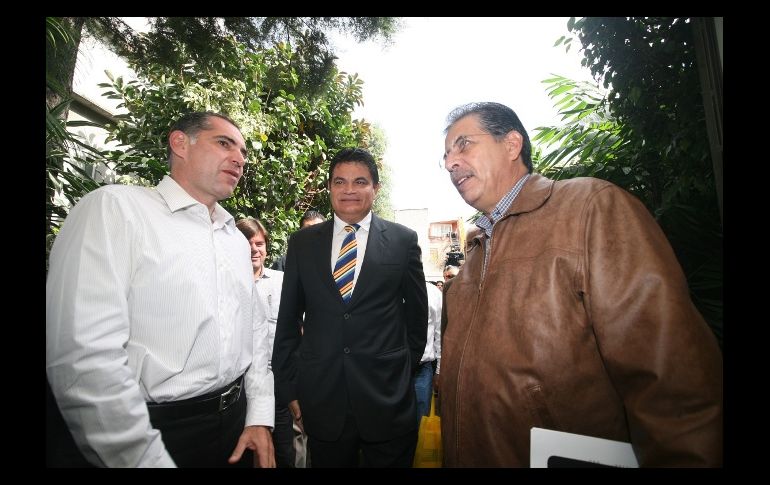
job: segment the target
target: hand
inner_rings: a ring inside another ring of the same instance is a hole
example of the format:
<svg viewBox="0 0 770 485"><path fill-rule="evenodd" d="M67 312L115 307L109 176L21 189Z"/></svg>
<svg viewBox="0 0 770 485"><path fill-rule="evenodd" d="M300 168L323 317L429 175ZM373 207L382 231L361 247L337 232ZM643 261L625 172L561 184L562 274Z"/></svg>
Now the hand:
<svg viewBox="0 0 770 485"><path fill-rule="evenodd" d="M276 468L275 455L272 438L269 428L265 426L256 426L254 425L245 427L231 456L227 461L231 464L235 464L241 459L242 455L246 448L254 450L254 466L262 468Z"/></svg>
<svg viewBox="0 0 770 485"><path fill-rule="evenodd" d="M302 415L298 400L294 400L289 402L288 406L291 413L293 417L294 421L298 426L303 434L305 433L304 427L302 419Z"/></svg>
<svg viewBox="0 0 770 485"><path fill-rule="evenodd" d="M440 389L439 378L440 374L435 374L433 378L433 387L434 393L438 394Z"/></svg>

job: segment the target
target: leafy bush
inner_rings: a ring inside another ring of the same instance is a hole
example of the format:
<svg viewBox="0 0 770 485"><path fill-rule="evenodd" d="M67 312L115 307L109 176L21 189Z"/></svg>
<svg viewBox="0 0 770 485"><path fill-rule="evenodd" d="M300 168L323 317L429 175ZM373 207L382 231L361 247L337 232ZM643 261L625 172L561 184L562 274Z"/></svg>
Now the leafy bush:
<svg viewBox="0 0 770 485"><path fill-rule="evenodd" d="M298 88L299 80L293 65L294 54L289 46L280 44L271 49L252 52L233 40L221 48L210 64L204 65L191 61L174 69L157 64L131 63L139 78L128 82L118 77L102 85L106 90L102 95L119 100L130 113L119 117L118 123L107 125L110 138L129 148L111 152L106 156L118 175L146 185L155 185L167 172L166 137L173 122L186 112L207 110L225 113L240 125L250 154L243 177L233 196L220 203L236 217L252 216L261 219L271 233L270 257L277 258L284 250L288 235L298 228L298 219L304 211L312 207L329 216L330 202L324 190L330 155L342 147L353 145L368 147L371 137L368 123L352 119L352 112L362 101L362 81L356 76L336 71L314 95Z"/></svg>

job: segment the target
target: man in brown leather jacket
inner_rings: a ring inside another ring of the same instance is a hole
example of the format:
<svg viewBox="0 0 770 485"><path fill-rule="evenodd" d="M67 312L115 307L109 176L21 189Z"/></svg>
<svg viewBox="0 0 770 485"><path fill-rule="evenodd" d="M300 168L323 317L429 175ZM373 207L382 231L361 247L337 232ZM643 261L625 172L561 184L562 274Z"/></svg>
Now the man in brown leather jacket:
<svg viewBox="0 0 770 485"><path fill-rule="evenodd" d="M498 103L476 103L459 107L449 115L443 162L463 200L484 214L477 223L479 230L470 240L464 268L445 290L446 328L440 382L445 466L466 467L514 467L530 465L530 428L537 427L632 443L640 466L722 466L722 357L713 335L691 301L684 275L664 234L639 200L611 183L590 177L555 182L532 172L530 140L514 111Z"/></svg>

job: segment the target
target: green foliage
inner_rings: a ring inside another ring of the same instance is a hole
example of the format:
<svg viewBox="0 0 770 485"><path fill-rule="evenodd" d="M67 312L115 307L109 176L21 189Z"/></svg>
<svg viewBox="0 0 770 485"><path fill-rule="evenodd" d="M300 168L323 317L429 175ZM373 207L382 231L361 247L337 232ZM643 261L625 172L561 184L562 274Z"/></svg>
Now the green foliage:
<svg viewBox="0 0 770 485"><path fill-rule="evenodd" d="M313 96L323 92L323 86L335 77L334 55L326 32L334 31L353 36L357 41L379 38L389 41L399 24L397 18L387 17L148 17L149 31L144 34L136 33L118 17L88 17L85 25L88 32L108 45L119 55L131 62L148 66L161 65L172 69L191 60L201 65L208 65L218 60L221 49L227 49L233 37L250 51L257 51L282 43L290 45L293 51L292 65L298 76L298 84L293 91Z"/></svg>
<svg viewBox="0 0 770 485"><path fill-rule="evenodd" d="M394 221L394 211L392 207L392 200L391 196L392 190L391 184L392 176L390 166L384 162L384 156L387 149L387 139L383 130L379 126L375 125L371 127L368 143L370 152L378 162L378 169L380 180L380 188L373 205L373 211L386 220Z"/></svg>
<svg viewBox="0 0 770 485"><path fill-rule="evenodd" d="M532 143L538 145L533 154L538 172L555 179L568 178L579 176L590 176L607 179L612 178L618 180L619 185L626 187L633 192L637 192L637 183L650 174L640 167L631 167L627 162L631 155L628 150L627 130L612 119L608 112L603 93L595 86L587 82L578 82L559 76L555 76L542 82L548 85L547 94L555 101L554 106L558 108L562 123L557 127L539 127L534 130L536 134L532 138ZM542 153L547 149L551 149L546 153Z"/></svg>
<svg viewBox="0 0 770 485"><path fill-rule="evenodd" d="M73 204L84 194L96 188L98 184L93 178L95 164L100 156L99 152L67 130L67 126L78 126L86 123L66 123L64 114L68 108L71 100L64 86L57 80L57 76L49 70L53 67L46 65L46 87L47 91L46 110L46 201L45 206L46 228L46 261L54 239L67 213L67 204ZM46 47L49 55L60 49L72 49L73 36L67 25L52 17L46 17Z"/></svg>
<svg viewBox="0 0 770 485"><path fill-rule="evenodd" d="M583 62L607 91L605 95L598 87L557 77L546 80L549 96L554 99L564 122L558 127L538 127L532 141L539 144L535 165L537 170L556 179L580 176L592 176L612 181L640 198L656 218L672 245L687 278L693 300L721 342L722 332L722 230L696 63L691 21L683 18L590 18L569 21L568 27L580 40L585 57ZM572 41L565 36L555 42L569 47Z"/></svg>
<svg viewBox="0 0 770 485"><path fill-rule="evenodd" d="M117 124L107 126L111 138L130 148L108 154L117 173L143 184L154 185L167 173L166 156L167 135L171 124L185 112L207 110L225 113L238 123L245 138L249 155L242 179L233 196L220 203L236 217L252 216L261 219L271 233L269 255L277 258L284 250L288 235L298 228L299 217L307 208L314 207L328 216L331 212L329 200L325 190L329 156L344 146L367 146L369 124L351 119L351 113L362 100L362 81L354 75L336 72L312 98L298 91L299 78L293 66L294 52L287 44L280 44L272 49L251 52L243 45L231 39L206 65L191 61L173 69L160 64L133 64L140 79L125 82L119 77L102 86L107 90L102 95L119 99L130 114L120 116ZM175 47L183 53L185 48L181 43Z"/></svg>
<svg viewBox="0 0 770 485"><path fill-rule="evenodd" d="M272 233L270 252L275 257L283 251L287 234L298 228L298 217L310 206L330 215L330 205L325 189L328 154L347 144L368 147L369 125L364 121L351 119L350 114L361 101L362 80L336 71L326 31L335 30L354 35L358 41L379 37L389 40L399 23L392 17L210 17L150 17L151 30L146 34L139 34L117 17L46 17L46 244L47 252L69 208L88 192L105 183L93 176L105 167L117 173L116 182L152 186L166 173L166 138L171 123L186 111L204 109L226 112L241 124L253 155L235 196L222 204L237 217L248 215L260 217ZM102 153L65 129L80 123L66 123L74 68L81 32L98 38L142 75L140 81L124 83L119 77L104 85L107 96L121 101L131 114L118 116L119 123L108 127L113 138L129 148ZM267 50L261 48L279 41L288 42Z"/></svg>
<svg viewBox="0 0 770 485"><path fill-rule="evenodd" d="M55 17L46 17L46 38L47 44L52 48L56 50L57 44L68 43L72 41L72 36L66 27Z"/></svg>

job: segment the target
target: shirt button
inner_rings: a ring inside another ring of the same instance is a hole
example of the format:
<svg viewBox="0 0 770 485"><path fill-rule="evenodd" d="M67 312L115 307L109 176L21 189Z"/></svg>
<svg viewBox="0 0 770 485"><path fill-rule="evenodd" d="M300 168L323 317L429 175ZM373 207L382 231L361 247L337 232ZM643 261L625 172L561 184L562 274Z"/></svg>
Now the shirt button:
<svg viewBox="0 0 770 485"><path fill-rule="evenodd" d="M350 314L349 313L345 313L343 316L346 320L350 318Z"/></svg>
<svg viewBox="0 0 770 485"><path fill-rule="evenodd" d="M347 347L346 346L343 350L345 354L349 354L350 353L350 349Z"/></svg>

